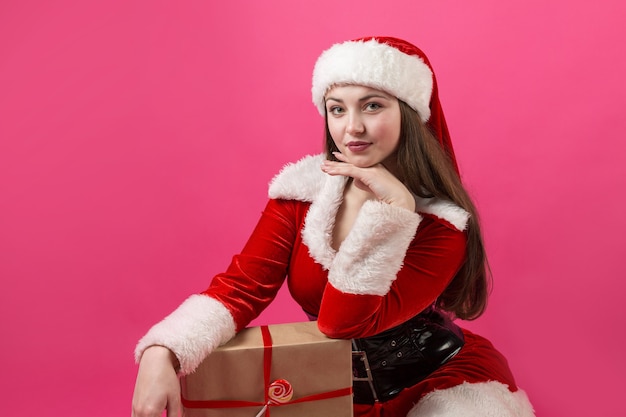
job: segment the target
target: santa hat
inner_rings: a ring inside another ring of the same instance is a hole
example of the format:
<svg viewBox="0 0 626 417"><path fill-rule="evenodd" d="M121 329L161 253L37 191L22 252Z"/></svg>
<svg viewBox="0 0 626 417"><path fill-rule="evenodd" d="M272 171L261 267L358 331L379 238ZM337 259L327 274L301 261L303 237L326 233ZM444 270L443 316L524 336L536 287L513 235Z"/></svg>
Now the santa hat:
<svg viewBox="0 0 626 417"><path fill-rule="evenodd" d="M439 99L436 78L426 55L417 47L401 39L390 37L366 37L334 45L320 55L314 67L312 89L312 98L321 115L325 115L325 107L324 96L331 87L338 84L354 84L368 86L390 93L414 109L435 135L457 169L453 148Z"/></svg>

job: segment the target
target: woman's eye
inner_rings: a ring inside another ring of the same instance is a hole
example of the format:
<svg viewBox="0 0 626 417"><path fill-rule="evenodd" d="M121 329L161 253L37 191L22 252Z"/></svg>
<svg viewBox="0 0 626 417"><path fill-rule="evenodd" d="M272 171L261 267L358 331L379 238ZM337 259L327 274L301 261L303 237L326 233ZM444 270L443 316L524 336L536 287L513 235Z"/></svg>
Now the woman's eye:
<svg viewBox="0 0 626 417"><path fill-rule="evenodd" d="M341 114L343 111L343 109L342 108L337 106L332 106L328 111L330 114L337 115Z"/></svg>
<svg viewBox="0 0 626 417"><path fill-rule="evenodd" d="M380 104L376 103L368 103L366 106L366 110L370 111L374 111L380 109L382 106Z"/></svg>

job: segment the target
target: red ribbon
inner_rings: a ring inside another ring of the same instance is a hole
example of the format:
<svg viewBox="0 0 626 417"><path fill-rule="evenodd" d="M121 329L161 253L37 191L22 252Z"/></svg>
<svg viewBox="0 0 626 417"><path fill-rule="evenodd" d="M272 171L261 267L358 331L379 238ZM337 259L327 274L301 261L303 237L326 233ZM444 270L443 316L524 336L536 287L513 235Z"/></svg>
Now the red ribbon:
<svg viewBox="0 0 626 417"><path fill-rule="evenodd" d="M182 403L184 407L197 409L204 408L227 408L250 407L256 407L268 405L267 416L269 417L270 408L292 404L322 400L344 396L352 394L352 387L348 387L332 391L307 396L284 403L275 404L269 402L269 396L270 376L272 356L272 341L268 326L261 326L261 330L264 346L264 364L263 368L264 374L264 383L265 387L264 402L233 400L188 400L181 396Z"/></svg>

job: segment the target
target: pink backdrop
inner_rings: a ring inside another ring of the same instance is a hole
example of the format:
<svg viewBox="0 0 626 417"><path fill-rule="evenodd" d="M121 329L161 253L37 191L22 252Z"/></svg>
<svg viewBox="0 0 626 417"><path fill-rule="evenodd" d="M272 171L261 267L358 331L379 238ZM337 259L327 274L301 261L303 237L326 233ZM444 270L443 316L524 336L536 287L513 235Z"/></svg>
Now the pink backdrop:
<svg viewBox="0 0 626 417"><path fill-rule="evenodd" d="M496 284L487 315L468 325L489 337L507 355L520 385L527 390L540 416L621 415L626 363L623 353L625 231L624 221L626 93L625 8L623 0L592 2L567 0L511 2L495 1L288 1L65 1L3 0L0 6L0 306L2 415L128 416L136 368L131 357L134 344L145 331L191 293L202 290L244 242L265 203L267 182L284 163L321 149L321 120L309 100L310 74L317 54L334 42L364 35L390 35L407 38L424 48L435 66L444 106L464 177L481 211ZM296 321L305 318L282 292L279 300L254 323Z"/></svg>

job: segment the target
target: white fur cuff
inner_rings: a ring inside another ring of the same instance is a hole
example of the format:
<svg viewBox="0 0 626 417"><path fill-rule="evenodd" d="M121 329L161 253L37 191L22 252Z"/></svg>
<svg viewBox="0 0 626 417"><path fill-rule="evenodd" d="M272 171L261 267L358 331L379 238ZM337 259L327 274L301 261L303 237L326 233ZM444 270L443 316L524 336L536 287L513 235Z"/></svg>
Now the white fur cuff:
<svg viewBox="0 0 626 417"><path fill-rule="evenodd" d="M202 360L218 346L225 343L233 337L236 329L234 320L229 310L220 302L205 295L196 294L191 296L186 300L175 310L163 320L152 327L149 331L138 343L135 350L135 358L138 363L145 349L154 345L164 346L174 352L180 363L180 375L192 373Z"/></svg>
<svg viewBox="0 0 626 417"><path fill-rule="evenodd" d="M481 383L466 383L446 389L438 390L430 393L420 400L406 417L534 417L534 411L524 391L520 390L512 392L502 383L493 381Z"/></svg>
<svg viewBox="0 0 626 417"><path fill-rule="evenodd" d="M421 220L421 216L403 208L395 207L379 201L366 201L360 210L353 227L339 249L329 270L329 282L337 289L343 292L354 294L383 295L387 294L401 267L408 248L415 235L417 227Z"/></svg>

